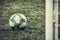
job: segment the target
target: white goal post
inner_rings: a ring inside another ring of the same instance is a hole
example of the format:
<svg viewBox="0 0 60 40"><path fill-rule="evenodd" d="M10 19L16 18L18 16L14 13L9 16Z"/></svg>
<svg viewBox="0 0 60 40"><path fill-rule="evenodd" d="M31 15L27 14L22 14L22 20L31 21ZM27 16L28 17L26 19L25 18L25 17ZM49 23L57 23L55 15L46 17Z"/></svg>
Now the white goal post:
<svg viewBox="0 0 60 40"><path fill-rule="evenodd" d="M46 17L45 15L46 19L45 22L46 27L45 25L46 35L45 33L46 37L45 35L46 39L44 40L53 40L53 14L52 16L53 12L53 0L46 0L45 4L46 2L45 8L47 9L45 10L46 14L45 13Z"/></svg>
<svg viewBox="0 0 60 40"><path fill-rule="evenodd" d="M45 10L46 13L45 13L46 16L45 17L46 17L46 20L45 20L46 22L45 23L46 26L45 26L45 30L46 30L46 39L45 40L58 40L58 0L46 0L45 4L46 3L45 8L47 9ZM53 1L55 1L56 3L54 3L54 5L53 5ZM55 25L53 25L53 22L55 22ZM55 20L54 17L55 17ZM53 6L54 6L54 7ZM54 15L55 14L55 15Z"/></svg>

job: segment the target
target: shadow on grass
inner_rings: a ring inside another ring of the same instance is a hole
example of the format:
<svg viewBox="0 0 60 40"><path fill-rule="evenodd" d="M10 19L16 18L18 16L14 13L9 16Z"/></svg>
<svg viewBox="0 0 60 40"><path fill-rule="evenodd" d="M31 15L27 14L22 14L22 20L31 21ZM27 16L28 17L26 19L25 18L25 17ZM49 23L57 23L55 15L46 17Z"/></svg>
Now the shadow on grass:
<svg viewBox="0 0 60 40"><path fill-rule="evenodd" d="M0 29L0 32L26 32L27 33L28 31L29 34L34 33L43 34L45 33L41 30L36 30L36 29L25 26L25 27L20 28L18 27L12 27L9 29Z"/></svg>
<svg viewBox="0 0 60 40"><path fill-rule="evenodd" d="M9 29L0 29L0 31L23 31L28 27L24 26L26 27L20 27L22 28L16 27L12 27Z"/></svg>

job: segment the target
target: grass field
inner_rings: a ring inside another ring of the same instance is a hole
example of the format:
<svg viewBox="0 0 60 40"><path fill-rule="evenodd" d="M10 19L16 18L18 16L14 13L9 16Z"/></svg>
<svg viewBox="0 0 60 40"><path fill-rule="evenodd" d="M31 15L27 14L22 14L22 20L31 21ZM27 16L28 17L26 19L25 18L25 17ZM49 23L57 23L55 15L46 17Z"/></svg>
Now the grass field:
<svg viewBox="0 0 60 40"><path fill-rule="evenodd" d="M0 0L0 40L45 40L45 0ZM11 16L12 15L16 13L21 13L25 15L28 21L27 20L27 24L26 27L30 29L26 29L26 31L22 31L18 30L19 31L14 30L16 31L10 30L12 28L9 26L9 19ZM9 29L9 30L5 30L5 29ZM3 31L3 29L4 29L4 30ZM28 30L28 31L27 32L27 30Z"/></svg>

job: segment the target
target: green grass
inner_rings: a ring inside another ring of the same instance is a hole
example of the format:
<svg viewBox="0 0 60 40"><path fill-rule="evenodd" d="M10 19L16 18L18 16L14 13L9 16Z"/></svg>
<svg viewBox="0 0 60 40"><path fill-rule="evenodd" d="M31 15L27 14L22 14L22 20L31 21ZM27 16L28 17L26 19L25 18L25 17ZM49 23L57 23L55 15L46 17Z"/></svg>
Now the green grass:
<svg viewBox="0 0 60 40"><path fill-rule="evenodd" d="M1 4L0 9L0 29L10 29L9 23L9 19L11 16L12 15L16 13L21 13L25 15L28 21L27 20L27 25L26 26L30 28L32 31L37 31L35 32L39 31L40 33L41 34L37 33L32 32L32 33L21 31L23 32L17 31L0 31L0 34L1 40L45 40L45 2L44 1L46 0L2 0L4 1L1 0L0 3Z"/></svg>

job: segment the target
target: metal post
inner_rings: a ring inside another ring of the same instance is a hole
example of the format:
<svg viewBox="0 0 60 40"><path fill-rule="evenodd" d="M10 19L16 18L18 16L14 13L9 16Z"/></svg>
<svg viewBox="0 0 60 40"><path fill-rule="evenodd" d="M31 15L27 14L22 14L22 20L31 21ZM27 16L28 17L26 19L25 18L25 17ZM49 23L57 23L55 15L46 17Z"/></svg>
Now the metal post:
<svg viewBox="0 0 60 40"><path fill-rule="evenodd" d="M55 9L56 19L55 30L55 40L58 40L58 0L56 0Z"/></svg>

